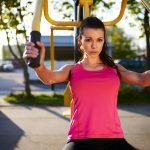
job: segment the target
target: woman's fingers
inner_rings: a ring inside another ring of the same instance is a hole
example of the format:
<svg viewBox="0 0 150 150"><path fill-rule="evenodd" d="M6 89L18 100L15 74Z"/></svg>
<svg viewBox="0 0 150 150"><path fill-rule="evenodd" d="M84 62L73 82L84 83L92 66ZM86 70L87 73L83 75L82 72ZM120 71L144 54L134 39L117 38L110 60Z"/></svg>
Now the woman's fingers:
<svg viewBox="0 0 150 150"><path fill-rule="evenodd" d="M31 42L29 42L27 41L25 45L25 49L23 55L24 60L27 62L28 58L36 58L39 54L39 50L33 46L35 46L35 44ZM36 44L40 47L40 64L44 63L45 55L45 48L44 43L38 41Z"/></svg>
<svg viewBox="0 0 150 150"><path fill-rule="evenodd" d="M32 42L26 41L25 46L34 46L36 45Z"/></svg>
<svg viewBox="0 0 150 150"><path fill-rule="evenodd" d="M39 41L36 42L39 47L44 48L45 47L44 43L43 43ZM31 44L32 44L32 43L31 42Z"/></svg>
<svg viewBox="0 0 150 150"><path fill-rule="evenodd" d="M45 47L44 43L38 41L37 44L41 49L40 54L40 64L43 64L44 63L45 55Z"/></svg>
<svg viewBox="0 0 150 150"><path fill-rule="evenodd" d="M37 50L36 49L34 50L27 50L25 51L23 56L25 57L23 58L36 58L39 54Z"/></svg>
<svg viewBox="0 0 150 150"><path fill-rule="evenodd" d="M31 42L26 42L25 47L25 49L23 53L23 58L27 64L28 57L29 58L36 58L38 55L38 50L35 48L34 47L35 44Z"/></svg>
<svg viewBox="0 0 150 150"><path fill-rule="evenodd" d="M27 59L28 58L34 58L38 56L38 54L39 54L37 49L32 46L27 46L26 45L25 50L23 54L23 58Z"/></svg>

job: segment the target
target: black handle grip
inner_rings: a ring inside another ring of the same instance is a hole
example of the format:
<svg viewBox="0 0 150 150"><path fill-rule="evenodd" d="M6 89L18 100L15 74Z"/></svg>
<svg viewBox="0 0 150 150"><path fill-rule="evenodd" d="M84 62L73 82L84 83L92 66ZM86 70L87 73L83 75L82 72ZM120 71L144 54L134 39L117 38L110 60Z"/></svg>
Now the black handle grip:
<svg viewBox="0 0 150 150"><path fill-rule="evenodd" d="M39 55L35 58L29 58L27 63L28 65L29 66L33 68L36 68L40 66L40 48L36 43L36 42L41 40L41 33L38 31L32 31L30 34L30 41L34 43L36 45L34 47L38 49L39 53Z"/></svg>

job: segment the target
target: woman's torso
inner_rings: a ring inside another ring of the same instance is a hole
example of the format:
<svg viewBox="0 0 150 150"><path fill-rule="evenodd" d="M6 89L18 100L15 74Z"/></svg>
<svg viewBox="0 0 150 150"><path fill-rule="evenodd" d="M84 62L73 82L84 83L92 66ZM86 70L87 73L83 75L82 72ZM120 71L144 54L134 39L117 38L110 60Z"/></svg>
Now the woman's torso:
<svg viewBox="0 0 150 150"><path fill-rule="evenodd" d="M71 73L70 82L70 87L72 94L73 98L74 106L73 114L68 135L68 139L75 139L98 138L122 138L123 134L122 130L120 126L120 122L118 117L117 108L117 98L120 81L118 77L117 72L116 70L106 65L105 65L103 69L94 71L89 71L84 68L82 63L78 61L78 63L74 65Z"/></svg>

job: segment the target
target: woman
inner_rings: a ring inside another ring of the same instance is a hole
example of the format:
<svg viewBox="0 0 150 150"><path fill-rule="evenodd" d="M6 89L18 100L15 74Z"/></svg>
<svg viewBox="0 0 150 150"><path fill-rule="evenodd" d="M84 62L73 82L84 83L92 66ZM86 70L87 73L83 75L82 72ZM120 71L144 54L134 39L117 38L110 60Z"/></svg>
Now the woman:
<svg viewBox="0 0 150 150"><path fill-rule="evenodd" d="M70 125L68 136L68 141L63 150L135 150L135 148L128 143L124 138L124 135L120 123L118 116L117 109L117 99L118 91L120 83L120 79L128 83L133 84L144 86L150 86L150 70L143 73L137 73L126 69L120 65L113 62L112 58L107 55L106 52L107 47L106 42L106 37L104 24L96 17L88 17L83 20L80 26L79 31L78 43L80 50L82 54L82 58L76 64L72 65L65 65L60 69L53 72L47 69L44 64L45 50L44 44L40 42L36 42L41 48L40 67L34 69L39 78L43 83L47 84L51 84L61 82L68 80L70 81L70 88L72 93L74 104L74 110ZM23 56L26 61L29 58L36 58L38 54L38 50L34 48L34 44L30 42L27 42Z"/></svg>

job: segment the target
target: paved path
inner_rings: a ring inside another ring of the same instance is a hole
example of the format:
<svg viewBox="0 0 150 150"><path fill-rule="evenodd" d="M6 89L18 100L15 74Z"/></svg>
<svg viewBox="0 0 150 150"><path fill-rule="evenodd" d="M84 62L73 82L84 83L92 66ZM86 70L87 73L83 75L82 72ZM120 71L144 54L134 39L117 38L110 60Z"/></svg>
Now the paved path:
<svg viewBox="0 0 150 150"><path fill-rule="evenodd" d="M69 108L63 107L54 107L42 106L44 107L29 106L11 105L3 101L3 96L8 93L18 91L16 90L21 90L24 88L22 74L18 70L11 73L0 73L0 133L0 150L61 150L66 141L69 124L69 119L63 117L62 113ZM132 144L141 150L150 150L150 105L146 106L119 106L119 114L126 139ZM46 86L42 84L32 84L32 91L37 92L41 91L50 92L50 87ZM64 90L64 84L60 89L60 84L59 86L60 90Z"/></svg>
<svg viewBox="0 0 150 150"><path fill-rule="evenodd" d="M64 145L66 141L69 124L69 119L63 117L62 113L69 108L65 107L54 107L42 106L42 107L19 105L11 105L4 102L1 97L0 104L0 150L57 150L61 150ZM122 127L123 127L126 139L132 144L138 148L142 150L150 150L150 106L119 106L119 114L121 119Z"/></svg>
<svg viewBox="0 0 150 150"><path fill-rule="evenodd" d="M13 72L0 72L0 95L4 95L14 92L18 92L18 91L20 92L25 90L24 85L24 83L23 74L21 69L17 69ZM49 92L54 92L51 89L51 85L45 85L37 79L38 80L32 80L31 84L30 85L32 92L37 92L35 93L42 92L42 93ZM53 85L55 86L55 91L60 92L64 92L65 86L66 88L66 83L61 83ZM35 74L34 72L31 73Z"/></svg>
<svg viewBox="0 0 150 150"><path fill-rule="evenodd" d="M67 133L69 122L69 118L64 118L61 114L68 108L62 107L49 107L45 106L41 107L31 106L33 107L27 106L23 106L7 105L7 106L3 103L0 107L0 150L61 150L64 145L66 141Z"/></svg>

